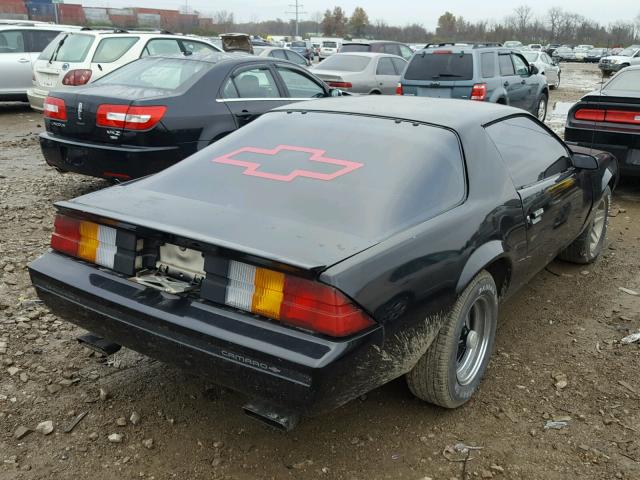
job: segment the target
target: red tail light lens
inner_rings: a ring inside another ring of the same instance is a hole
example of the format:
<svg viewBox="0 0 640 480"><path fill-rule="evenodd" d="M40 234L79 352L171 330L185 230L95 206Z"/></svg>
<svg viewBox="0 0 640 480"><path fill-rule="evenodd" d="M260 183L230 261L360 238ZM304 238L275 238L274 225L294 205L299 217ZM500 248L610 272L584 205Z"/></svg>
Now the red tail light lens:
<svg viewBox="0 0 640 480"><path fill-rule="evenodd" d="M83 85L89 82L91 78L92 74L92 70L86 69L79 69L75 70L70 70L64 77L62 83L64 85L72 86Z"/></svg>
<svg viewBox="0 0 640 480"><path fill-rule="evenodd" d="M348 89L352 88L352 83L350 82L346 82L330 81L328 83L330 87L339 88L343 88Z"/></svg>
<svg viewBox="0 0 640 480"><path fill-rule="evenodd" d="M622 123L629 124L640 125L640 111L632 111L610 110L606 110L605 121L615 123Z"/></svg>
<svg viewBox="0 0 640 480"><path fill-rule="evenodd" d="M401 83L398 83L398 84L395 91L396 95L403 95L403 88Z"/></svg>
<svg viewBox="0 0 640 480"><path fill-rule="evenodd" d="M470 100L483 101L486 99L487 92L487 88L486 84L482 83L484 84L475 84L472 88Z"/></svg>
<svg viewBox="0 0 640 480"><path fill-rule="evenodd" d="M45 100L43 105L44 111L44 116L47 118L63 121L67 121L67 117L66 106L64 100L54 97L48 96Z"/></svg>
<svg viewBox="0 0 640 480"><path fill-rule="evenodd" d="M133 106L104 104L98 107L96 117L96 122L98 126L119 128L129 130L147 130L153 128L162 118L166 111L166 106Z"/></svg>
<svg viewBox="0 0 640 480"><path fill-rule="evenodd" d="M605 117L605 110L591 109L578 109L574 114L575 119L579 120L594 121L604 121Z"/></svg>

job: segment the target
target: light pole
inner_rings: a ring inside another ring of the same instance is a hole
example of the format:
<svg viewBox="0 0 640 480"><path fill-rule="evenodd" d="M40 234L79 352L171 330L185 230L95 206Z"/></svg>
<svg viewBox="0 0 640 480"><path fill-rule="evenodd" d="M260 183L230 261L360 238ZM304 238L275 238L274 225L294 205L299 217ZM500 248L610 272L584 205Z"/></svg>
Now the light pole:
<svg viewBox="0 0 640 480"><path fill-rule="evenodd" d="M299 36L299 16L308 13L301 10L305 6L298 1L300 0L295 0L295 4L291 4L288 6L294 8L294 11L290 11L285 13L295 15L295 37Z"/></svg>

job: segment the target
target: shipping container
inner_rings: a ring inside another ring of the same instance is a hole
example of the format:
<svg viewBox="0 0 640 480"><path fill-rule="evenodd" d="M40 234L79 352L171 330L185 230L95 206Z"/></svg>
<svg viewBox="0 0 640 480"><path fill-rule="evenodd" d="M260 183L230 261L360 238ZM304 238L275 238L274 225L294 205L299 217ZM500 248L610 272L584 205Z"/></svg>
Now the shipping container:
<svg viewBox="0 0 640 480"><path fill-rule="evenodd" d="M84 11L82 5L76 4L58 4L58 15L59 23L65 24L78 25L85 25L87 22Z"/></svg>
<svg viewBox="0 0 640 480"><path fill-rule="evenodd" d="M88 24L89 23L103 25L109 25L110 21L108 13L106 8L94 7L84 7L84 13Z"/></svg>

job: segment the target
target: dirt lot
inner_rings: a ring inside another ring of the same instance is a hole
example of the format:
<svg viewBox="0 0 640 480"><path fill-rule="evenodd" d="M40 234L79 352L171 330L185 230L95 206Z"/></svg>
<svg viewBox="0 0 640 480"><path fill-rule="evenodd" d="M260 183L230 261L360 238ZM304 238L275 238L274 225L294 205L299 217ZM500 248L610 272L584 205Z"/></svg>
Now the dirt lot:
<svg viewBox="0 0 640 480"><path fill-rule="evenodd" d="M36 139L42 127L41 117L20 104L0 105L0 479L210 479L446 479L478 478L565 479L640 479L640 344L622 345L619 339L640 329L640 297L623 292L619 287L640 291L640 181L626 181L616 190L606 253L596 264L585 268L556 261L502 308L496 350L481 390L469 404L457 411L445 411L413 399L402 378L320 418L305 420L289 435L271 431L243 416L243 397L126 350L107 360L92 355L74 341L80 330L55 318L36 300L25 266L47 248L54 210L51 203L107 186L105 182L57 172L45 166ZM552 93L551 103L574 101L599 80L594 66L566 65L561 90ZM19 440L14 435L21 426L34 430L38 423L51 420L55 429L49 435L33 431ZM463 455L447 450L459 442L476 447L465 464ZM567 421L567 427L557 430L543 428L548 420ZM76 415L88 412L70 434L63 431ZM118 444L109 441L111 434L120 434ZM558 130L562 121L552 117L551 121Z"/></svg>

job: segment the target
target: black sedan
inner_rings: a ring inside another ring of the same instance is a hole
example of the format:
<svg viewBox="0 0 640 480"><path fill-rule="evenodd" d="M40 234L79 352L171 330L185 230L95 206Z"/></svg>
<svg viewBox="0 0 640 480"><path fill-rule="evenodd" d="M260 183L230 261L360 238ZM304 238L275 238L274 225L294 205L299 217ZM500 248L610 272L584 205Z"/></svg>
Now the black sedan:
<svg viewBox="0 0 640 480"><path fill-rule="evenodd" d="M220 53L201 57L146 57L123 67L89 85L51 92L44 105L46 131L40 135L41 148L48 164L61 170L117 180L126 180L157 172L181 160L214 142L273 108L296 101L340 95L340 91L331 89L307 70L284 60L229 55Z"/></svg>
<svg viewBox="0 0 640 480"><path fill-rule="evenodd" d="M620 171L626 175L640 176L640 65L624 69L606 83L602 89L589 93L573 106L568 114L565 130L565 139L569 142L589 148L594 148L604 150L613 154L620 164Z"/></svg>
<svg viewBox="0 0 640 480"><path fill-rule="evenodd" d="M481 383L494 343L500 301L523 285L557 255L580 264L595 261L605 244L608 210L617 175L615 160L608 153L573 151L533 116L511 107L437 99L398 97L356 97L301 103L277 109L162 173L55 204L58 209L50 251L28 265L33 283L41 299L58 315L93 332L90 343L111 352L120 344L177 365L248 395L247 412L274 426L290 429L299 416L327 411L404 374L411 390L420 399L452 409L465 403Z"/></svg>

